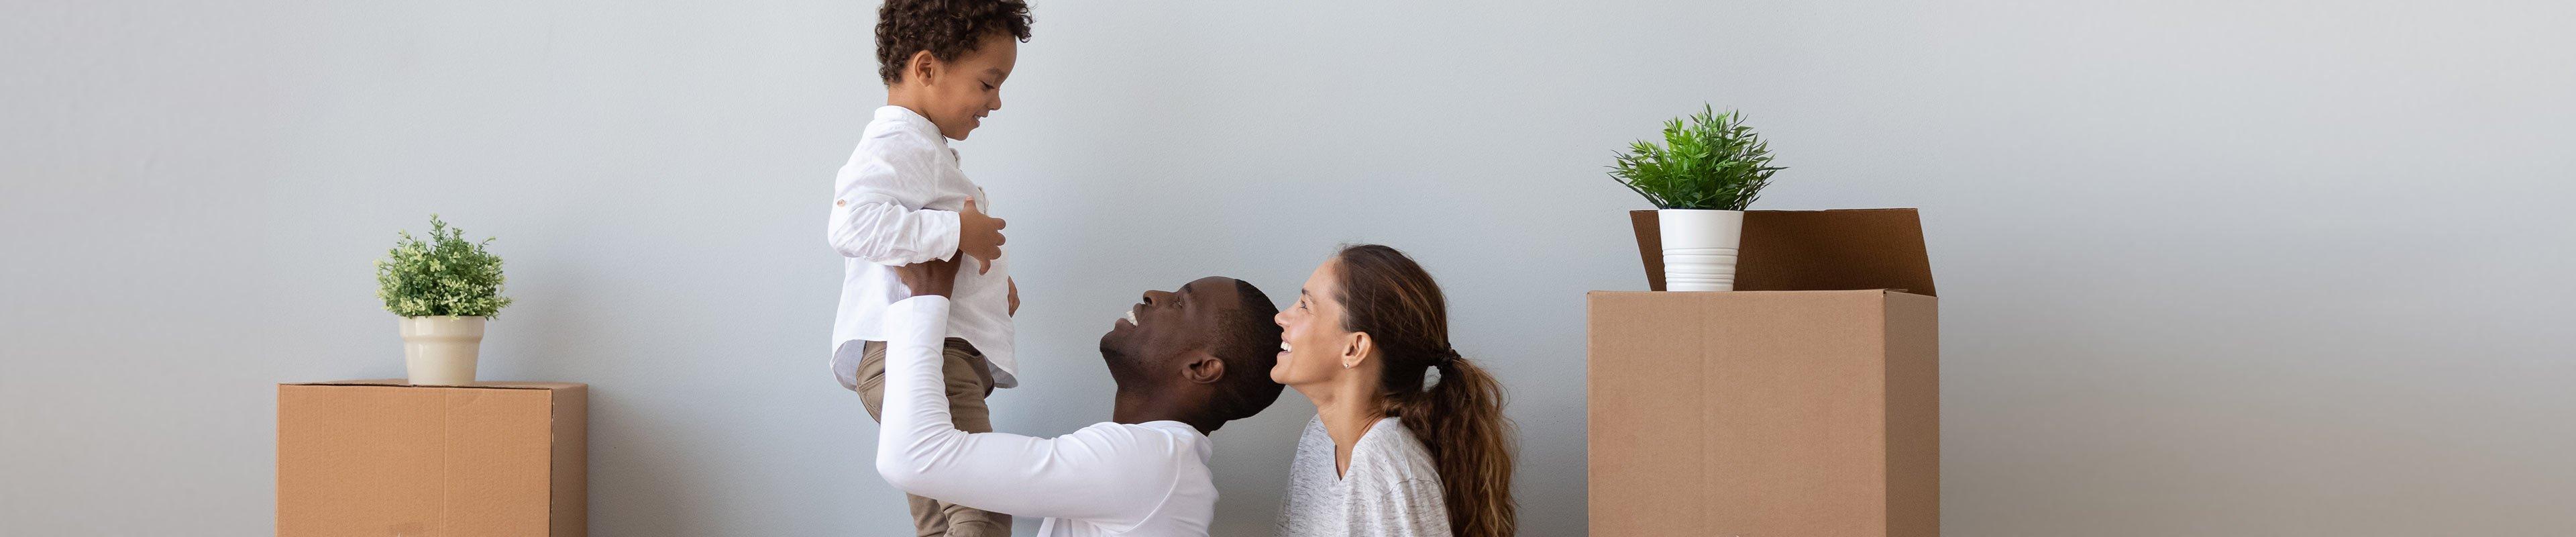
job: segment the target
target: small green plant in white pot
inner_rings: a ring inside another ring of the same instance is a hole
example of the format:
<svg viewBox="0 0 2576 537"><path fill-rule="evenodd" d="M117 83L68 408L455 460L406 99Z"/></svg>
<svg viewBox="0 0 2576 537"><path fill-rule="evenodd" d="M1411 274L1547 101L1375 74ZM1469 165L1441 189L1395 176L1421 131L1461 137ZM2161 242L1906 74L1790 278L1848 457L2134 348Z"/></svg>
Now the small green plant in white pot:
<svg viewBox="0 0 2576 537"><path fill-rule="evenodd" d="M513 301L499 295L504 281L501 259L486 250L491 237L477 243L463 239L463 233L432 214L430 236L424 241L403 230L397 243L377 265L378 293L388 311L403 317L398 321L411 385L461 385L474 383L479 347L488 320Z"/></svg>
<svg viewBox="0 0 2576 537"><path fill-rule="evenodd" d="M1640 139L1612 165L1611 177L1649 200L1658 208L1655 215L1660 238L1665 291L1732 291L1745 207L1756 200L1774 172L1786 168L1773 166L1767 143L1743 123L1743 115L1734 111L1719 113L1705 106L1702 113L1665 122L1661 145Z"/></svg>

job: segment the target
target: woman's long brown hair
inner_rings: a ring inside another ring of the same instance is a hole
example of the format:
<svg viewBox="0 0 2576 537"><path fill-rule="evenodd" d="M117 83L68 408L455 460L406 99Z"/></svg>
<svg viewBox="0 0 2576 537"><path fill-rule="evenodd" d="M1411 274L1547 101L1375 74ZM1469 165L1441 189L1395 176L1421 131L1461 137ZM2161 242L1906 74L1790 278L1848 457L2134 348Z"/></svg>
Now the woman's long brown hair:
<svg viewBox="0 0 2576 537"><path fill-rule="evenodd" d="M1509 537L1516 533L1516 507L1511 496L1513 430L1501 413L1502 391L1491 376L1455 351L1449 340L1443 294L1428 273L1402 252L1383 245L1346 245L1336 256L1345 330L1368 333L1384 363L1383 383L1388 415L1394 416L1429 449L1440 477L1450 525L1457 537ZM1438 370L1438 381L1425 389L1428 370Z"/></svg>

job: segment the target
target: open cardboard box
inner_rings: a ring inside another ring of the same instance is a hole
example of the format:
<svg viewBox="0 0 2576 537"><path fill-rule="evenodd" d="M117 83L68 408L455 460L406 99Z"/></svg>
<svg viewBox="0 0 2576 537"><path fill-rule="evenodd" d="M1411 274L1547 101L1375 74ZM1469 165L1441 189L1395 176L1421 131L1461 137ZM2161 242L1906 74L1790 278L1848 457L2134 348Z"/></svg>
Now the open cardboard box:
<svg viewBox="0 0 2576 537"><path fill-rule="evenodd" d="M1747 212L1735 292L1592 292L1588 297L1588 401L1591 535L1899 536L1939 534L1939 399L1937 303L1917 215L1912 209ZM1653 278L1657 246L1639 234ZM1649 218L1638 229L1655 229Z"/></svg>
<svg viewBox="0 0 2576 537"><path fill-rule="evenodd" d="M1914 208L1801 211L1746 211L1737 269L1736 291L1892 289L1933 297L1935 293L1918 214ZM1656 210L1637 210L1629 212L1651 291L1665 291L1662 249Z"/></svg>
<svg viewBox="0 0 2576 537"><path fill-rule="evenodd" d="M464 386L415 386L393 379L278 385L276 531L279 536L580 536L586 533L586 385L570 383L485 382Z"/></svg>

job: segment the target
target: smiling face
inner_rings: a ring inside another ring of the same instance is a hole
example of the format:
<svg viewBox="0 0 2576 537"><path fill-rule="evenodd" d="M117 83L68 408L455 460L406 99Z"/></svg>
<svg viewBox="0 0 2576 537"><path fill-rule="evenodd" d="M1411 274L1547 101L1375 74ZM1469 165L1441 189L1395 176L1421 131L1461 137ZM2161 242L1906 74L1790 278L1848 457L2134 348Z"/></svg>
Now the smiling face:
<svg viewBox="0 0 2576 537"><path fill-rule="evenodd" d="M979 39L975 48L958 55L954 61L941 61L924 50L913 57L905 77L889 90L894 100L906 101L908 107L930 119L945 138L965 140L987 114L1002 107L998 91L1010 74L1016 62L1017 40L1008 34L994 33Z"/></svg>
<svg viewBox="0 0 2576 537"><path fill-rule="evenodd" d="M1223 315L1242 310L1243 300L1232 278L1206 277L1187 283L1175 291L1149 291L1114 322L1111 330L1101 338L1100 347L1114 380L1123 386L1148 386L1161 381L1156 373L1176 373L1180 367L1175 358L1214 353Z"/></svg>
<svg viewBox="0 0 2576 537"><path fill-rule="evenodd" d="M1317 267L1302 286L1296 302L1274 316L1274 322L1283 329L1276 365L1270 370L1271 381L1290 386L1310 385L1332 381L1346 369L1343 363L1360 359L1364 353L1365 335L1345 330L1344 313L1339 301L1338 260L1328 260Z"/></svg>
<svg viewBox="0 0 2576 537"><path fill-rule="evenodd" d="M1272 368L1268 347L1279 338L1268 321L1276 312L1268 297L1249 283L1222 276L1190 281L1175 292L1148 291L1140 302L1120 313L1109 332L1100 339L1100 350L1118 388L1117 417L1122 424L1159 420L1178 420L1210 433L1228 421L1258 414L1275 400L1283 387L1257 373Z"/></svg>

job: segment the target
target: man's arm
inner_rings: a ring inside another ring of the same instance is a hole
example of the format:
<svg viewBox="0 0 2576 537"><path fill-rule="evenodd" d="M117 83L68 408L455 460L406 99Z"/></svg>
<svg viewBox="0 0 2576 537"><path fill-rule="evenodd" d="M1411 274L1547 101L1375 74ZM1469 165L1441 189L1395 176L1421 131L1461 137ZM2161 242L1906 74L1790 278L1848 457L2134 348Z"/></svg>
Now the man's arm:
<svg viewBox="0 0 2576 537"><path fill-rule="evenodd" d="M942 286L938 290L914 286L915 297L898 302L888 311L887 365L876 468L890 484L909 493L986 510L1022 515L1113 522L1134 521L1148 515L1170 491L1174 450L1135 431L1114 427L1094 427L1052 439L997 433L967 433L954 427L943 390L941 350L949 305ZM955 261L944 262L953 277Z"/></svg>

